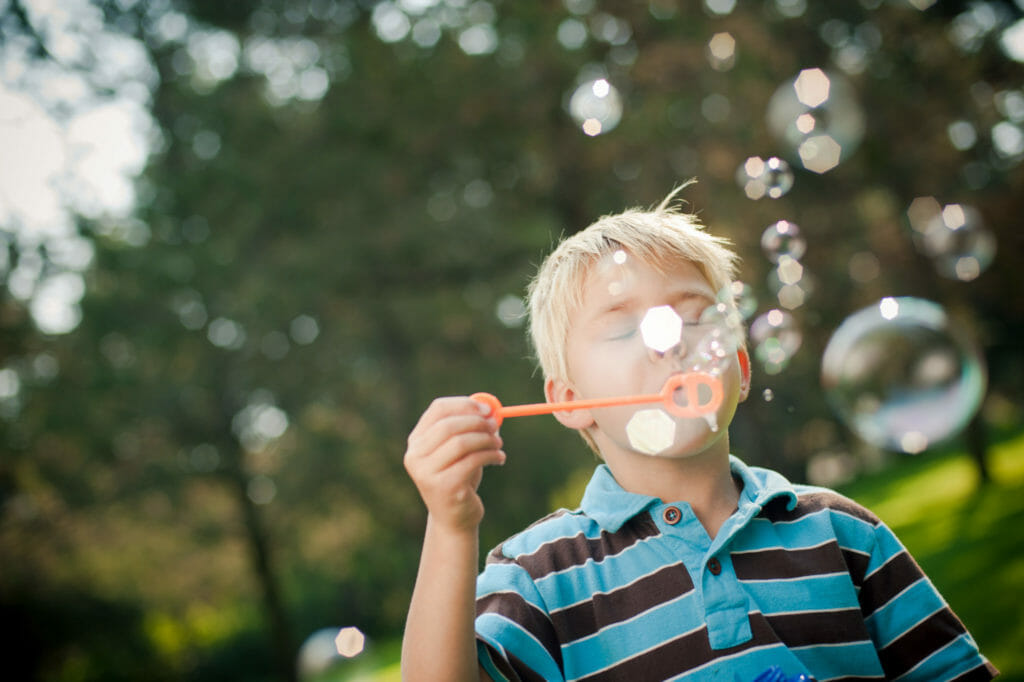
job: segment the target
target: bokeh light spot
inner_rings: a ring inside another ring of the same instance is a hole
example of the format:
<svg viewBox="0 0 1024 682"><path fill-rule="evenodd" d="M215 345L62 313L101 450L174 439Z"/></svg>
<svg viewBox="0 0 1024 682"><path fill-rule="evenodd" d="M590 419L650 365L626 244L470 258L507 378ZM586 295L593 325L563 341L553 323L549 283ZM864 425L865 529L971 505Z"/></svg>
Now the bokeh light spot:
<svg viewBox="0 0 1024 682"><path fill-rule="evenodd" d="M626 435L632 447L639 452L650 455L657 455L670 447L675 440L676 430L676 422L666 413L660 409L655 408L636 411L626 425Z"/></svg>
<svg viewBox="0 0 1024 682"><path fill-rule="evenodd" d="M679 344L682 337L683 321L671 306L666 305L649 309L640 323L640 331L645 345L656 352L664 354Z"/></svg>
<svg viewBox="0 0 1024 682"><path fill-rule="evenodd" d="M808 107L815 108L828 101L830 88L830 79L820 68L803 69L794 81L793 85L798 101Z"/></svg>
<svg viewBox="0 0 1024 682"><path fill-rule="evenodd" d="M613 129L620 123L623 108L621 96L617 88L604 78L596 78L587 81L578 86L571 96L568 105L570 114L587 136L597 136Z"/></svg>

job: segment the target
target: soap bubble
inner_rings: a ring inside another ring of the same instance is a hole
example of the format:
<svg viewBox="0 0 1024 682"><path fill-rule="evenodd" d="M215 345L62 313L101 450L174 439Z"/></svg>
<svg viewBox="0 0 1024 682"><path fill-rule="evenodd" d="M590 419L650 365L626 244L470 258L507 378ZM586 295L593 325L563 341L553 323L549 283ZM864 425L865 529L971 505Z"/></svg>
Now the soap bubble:
<svg viewBox="0 0 1024 682"><path fill-rule="evenodd" d="M766 227L761 236L761 246L767 257L774 263L779 263L781 257L785 256L798 261L806 252L806 242L801 235L799 227L794 223L784 220L780 220Z"/></svg>
<svg viewBox="0 0 1024 682"><path fill-rule="evenodd" d="M730 293L734 300L737 311L742 320L749 319L757 309L757 300L753 288L748 284L738 280L731 283L730 288Z"/></svg>
<svg viewBox="0 0 1024 682"><path fill-rule="evenodd" d="M938 202L930 198L920 198L915 200L908 212L914 232L914 242L919 252L931 258L937 270L942 276L967 282L976 279L992 262L996 249L996 239L986 226L980 212L974 207L964 204L949 204L940 209Z"/></svg>
<svg viewBox="0 0 1024 682"><path fill-rule="evenodd" d="M776 156L765 160L758 156L748 158L737 170L736 180L748 198L757 200L765 196L772 198L778 198L784 195L792 188L794 181L793 173L788 163Z"/></svg>
<svg viewBox="0 0 1024 682"><path fill-rule="evenodd" d="M576 88L570 98L568 106L571 115L587 136L596 136L610 131L616 127L621 119L623 107L619 90L605 78L596 78L584 82Z"/></svg>
<svg viewBox="0 0 1024 682"><path fill-rule="evenodd" d="M815 69L804 69L797 77L780 85L768 102L767 123L773 134L800 158L805 168L820 173L826 172L851 155L863 138L865 126L864 113L855 96L853 87L844 76Z"/></svg>
<svg viewBox="0 0 1024 682"><path fill-rule="evenodd" d="M777 309L773 309L764 313L754 320L751 326L751 337L754 343L754 355L761 363L766 374L777 374L785 368L802 343L802 334L791 314Z"/></svg>
<svg viewBox="0 0 1024 682"><path fill-rule="evenodd" d="M865 441L889 450L918 453L955 435L967 424L980 406L986 387L986 373L983 361L976 348L959 334L940 305L923 299L904 297L885 299L848 317L831 336L822 359L822 384L830 404L838 416Z"/></svg>

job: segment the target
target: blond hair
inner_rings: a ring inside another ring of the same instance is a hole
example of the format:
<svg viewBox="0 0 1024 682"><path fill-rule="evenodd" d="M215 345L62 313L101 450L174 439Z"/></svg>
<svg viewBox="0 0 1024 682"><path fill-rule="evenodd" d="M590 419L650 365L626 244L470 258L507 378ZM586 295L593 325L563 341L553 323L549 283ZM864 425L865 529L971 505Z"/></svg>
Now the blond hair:
<svg viewBox="0 0 1024 682"><path fill-rule="evenodd" d="M572 315L581 306L585 282L593 265L603 257L622 248L664 274L687 261L698 268L715 292L727 291L735 276L738 260L728 240L708 234L695 215L683 211L673 203L687 183L676 188L654 210L630 209L618 214L604 216L585 229L563 240L543 262L528 288L529 332L536 358L545 378L568 380L567 338ZM731 294L726 301L732 305Z"/></svg>

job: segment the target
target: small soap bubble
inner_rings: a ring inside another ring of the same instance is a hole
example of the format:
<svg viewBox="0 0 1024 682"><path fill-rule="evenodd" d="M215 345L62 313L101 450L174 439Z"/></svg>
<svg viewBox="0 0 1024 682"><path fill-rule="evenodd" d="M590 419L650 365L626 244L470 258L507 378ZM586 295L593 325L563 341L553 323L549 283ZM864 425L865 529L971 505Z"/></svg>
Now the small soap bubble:
<svg viewBox="0 0 1024 682"><path fill-rule="evenodd" d="M802 334L791 314L782 310L774 309L764 313L754 320L751 326L751 337L754 342L755 357L760 361L766 374L777 374L785 368L802 343Z"/></svg>
<svg viewBox="0 0 1024 682"><path fill-rule="evenodd" d="M617 88L604 77L588 80L579 85L570 97L568 106L570 114L586 135L593 137L610 131L616 127L621 119L623 108L621 96Z"/></svg>
<svg viewBox="0 0 1024 682"><path fill-rule="evenodd" d="M821 379L829 404L844 423L865 441L888 450L919 453L954 436L966 425L978 410L985 392L987 377L982 357L975 346L951 322L942 306L923 299L903 297L885 299L846 318L829 339L822 361Z"/></svg>
<svg viewBox="0 0 1024 682"><path fill-rule="evenodd" d="M772 389L766 387L762 394L763 400L766 402L771 402L774 398L774 393Z"/></svg>
<svg viewBox="0 0 1024 682"><path fill-rule="evenodd" d="M736 280L730 286L730 290L736 305L736 309L742 320L749 319L757 309L758 303L753 288L749 285L741 281Z"/></svg>
<svg viewBox="0 0 1024 682"><path fill-rule="evenodd" d="M921 229L914 232L915 245L921 253L931 258L939 274L945 277L966 282L976 279L991 263L996 251L996 239L986 226L980 212L974 207L964 204L948 204L923 222Z"/></svg>
<svg viewBox="0 0 1024 682"><path fill-rule="evenodd" d="M806 242L802 236L799 227L794 223L784 220L780 220L766 227L761 236L761 246L767 257L774 263L779 263L782 257L787 257L793 260L798 260L806 253Z"/></svg>
<svg viewBox="0 0 1024 682"><path fill-rule="evenodd" d="M632 447L639 452L650 455L657 455L670 447L676 439L676 421L664 411L657 408L637 410L626 425L626 435Z"/></svg>
<svg viewBox="0 0 1024 682"><path fill-rule="evenodd" d="M794 175L788 163L776 156L765 160L758 156L748 158L737 170L736 175L737 182L748 198L757 200L765 196L772 198L778 198L784 195L792 188L794 181Z"/></svg>

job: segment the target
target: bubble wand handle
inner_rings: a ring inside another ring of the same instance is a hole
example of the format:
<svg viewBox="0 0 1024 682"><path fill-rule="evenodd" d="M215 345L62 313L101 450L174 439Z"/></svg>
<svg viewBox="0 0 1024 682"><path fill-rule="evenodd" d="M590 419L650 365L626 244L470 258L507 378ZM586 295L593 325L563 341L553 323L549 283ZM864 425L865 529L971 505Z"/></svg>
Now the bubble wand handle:
<svg viewBox="0 0 1024 682"><path fill-rule="evenodd" d="M666 381L659 393L621 396L571 401L538 403L510 406L503 406L497 397L488 393L476 393L469 397L491 407L491 415L500 426L504 418L548 414L555 412L639 404L661 403L667 412L677 417L701 417L718 410L723 399L723 391L720 379L702 372L672 375ZM685 405L676 401L675 392L681 389L686 399ZM704 401L700 392L701 385L707 389Z"/></svg>

